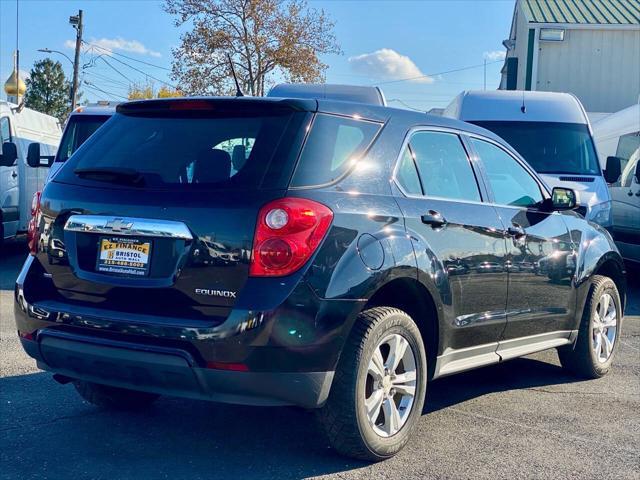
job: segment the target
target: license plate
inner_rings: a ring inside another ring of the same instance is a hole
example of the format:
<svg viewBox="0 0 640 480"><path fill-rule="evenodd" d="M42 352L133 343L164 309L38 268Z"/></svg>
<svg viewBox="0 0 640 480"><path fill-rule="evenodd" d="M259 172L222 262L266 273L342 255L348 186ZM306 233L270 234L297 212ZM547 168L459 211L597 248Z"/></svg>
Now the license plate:
<svg viewBox="0 0 640 480"><path fill-rule="evenodd" d="M100 240L97 264L96 268L98 272L136 276L144 276L149 273L151 246L151 242L133 238L109 237L102 237Z"/></svg>

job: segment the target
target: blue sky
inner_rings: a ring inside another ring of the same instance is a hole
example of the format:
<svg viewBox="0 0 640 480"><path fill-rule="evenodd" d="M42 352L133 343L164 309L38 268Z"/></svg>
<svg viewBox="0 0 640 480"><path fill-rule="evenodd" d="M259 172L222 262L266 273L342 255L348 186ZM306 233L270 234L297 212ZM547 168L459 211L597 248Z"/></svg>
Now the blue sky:
<svg viewBox="0 0 640 480"><path fill-rule="evenodd" d="M326 73L328 82L370 85L380 85L391 104L424 110L434 107L443 107L462 89L483 89L483 67L449 73L439 73L482 64L487 57L487 89L495 89L499 83L501 62L494 62L504 50L501 43L508 35L515 0L426 0L420 1L318 0L308 2L312 8L323 9L336 22L335 33L344 54L326 56L322 60L330 66ZM68 17L83 8L85 20L84 39L95 46L94 51L83 53L83 63L87 63L98 54L110 50L168 69L171 64L171 48L179 43L180 30L173 26L171 17L162 10L162 2L151 1L103 0L68 1L58 0L19 0L20 69L27 72L34 61L46 57L38 48L58 50L72 57L71 41L75 38L75 31L68 23ZM145 83L145 75L153 75L156 88L164 82L174 84L169 71L129 60L122 57L108 55L86 66L82 73L84 98L93 101L106 98L119 99L127 93L129 81ZM0 79L4 82L12 70L16 33L16 0L0 0ZM52 58L59 59L70 77L72 64L60 55L52 53ZM431 75L427 78L398 82L394 80L419 76ZM119 63L116 59L126 62L140 71ZM102 60L107 59L114 69Z"/></svg>

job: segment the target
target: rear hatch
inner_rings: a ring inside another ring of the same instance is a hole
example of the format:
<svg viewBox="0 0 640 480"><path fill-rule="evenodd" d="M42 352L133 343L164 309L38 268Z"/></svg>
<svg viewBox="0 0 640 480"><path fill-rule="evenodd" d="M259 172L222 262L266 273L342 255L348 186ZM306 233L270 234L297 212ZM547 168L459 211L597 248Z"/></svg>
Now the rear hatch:
<svg viewBox="0 0 640 480"><path fill-rule="evenodd" d="M119 106L117 114L70 158L43 193L38 259L51 280L53 294L66 302L124 312L181 318L200 318L223 317L236 302L247 280L257 214L265 203L284 195L303 141L315 102L247 99L188 99L180 100L135 102Z"/></svg>

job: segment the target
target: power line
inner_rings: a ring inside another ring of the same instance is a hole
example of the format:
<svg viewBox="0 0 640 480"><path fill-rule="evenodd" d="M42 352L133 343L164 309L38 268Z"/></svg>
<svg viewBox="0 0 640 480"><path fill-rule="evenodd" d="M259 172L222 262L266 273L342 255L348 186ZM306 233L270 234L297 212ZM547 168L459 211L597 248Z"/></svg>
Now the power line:
<svg viewBox="0 0 640 480"><path fill-rule="evenodd" d="M441 72L426 74L418 76L388 81L375 83L377 86L381 85L390 84L408 81L415 80L443 75L451 73L483 67L486 66L484 62L481 64L479 64L450 70ZM499 60L495 61L486 63L486 65L494 64L503 62L503 60Z"/></svg>
<svg viewBox="0 0 640 480"><path fill-rule="evenodd" d="M388 102L396 102L411 110L424 113L425 111L424 109L420 109L413 107L409 105L403 101L397 98L393 98L393 99L388 100Z"/></svg>
<svg viewBox="0 0 640 480"><path fill-rule="evenodd" d="M91 71L92 72L84 72L84 74L96 77L101 80L104 81L108 82L114 85L116 85L120 87L128 88L132 85L130 83L122 82L124 81L114 79L103 74Z"/></svg>
<svg viewBox="0 0 640 480"><path fill-rule="evenodd" d="M160 69L168 71L172 71L171 69L163 66L158 65L131 57L98 45L87 42L82 42L90 46L99 49L111 54L120 56L124 58L144 64L150 66Z"/></svg>
<svg viewBox="0 0 640 480"><path fill-rule="evenodd" d="M131 84L135 82L125 75L120 71L113 66L110 62L108 62L104 56L101 56L97 58L99 58L103 60L108 66L125 79Z"/></svg>
<svg viewBox="0 0 640 480"><path fill-rule="evenodd" d="M127 97L109 92L98 87L94 84L85 80L84 82L85 86L91 90L96 90L100 92L110 96L111 97L118 97L125 100L128 100L128 97Z"/></svg>
<svg viewBox="0 0 640 480"><path fill-rule="evenodd" d="M161 79L151 75L115 57L112 57L112 59L138 72L144 75L147 77L157 81L170 87L175 90L179 89L176 86L169 83ZM102 59L106 61L103 57Z"/></svg>

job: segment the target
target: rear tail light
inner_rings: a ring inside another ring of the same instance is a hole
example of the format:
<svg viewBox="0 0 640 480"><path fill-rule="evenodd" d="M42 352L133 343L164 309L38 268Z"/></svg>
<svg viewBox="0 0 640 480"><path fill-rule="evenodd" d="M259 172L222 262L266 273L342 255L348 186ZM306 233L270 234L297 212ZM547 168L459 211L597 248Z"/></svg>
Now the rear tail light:
<svg viewBox="0 0 640 480"><path fill-rule="evenodd" d="M32 197L31 214L31 218L28 224L27 237L30 254L35 255L37 252L37 246L39 239L38 224L40 219L41 205L41 192L37 191Z"/></svg>
<svg viewBox="0 0 640 480"><path fill-rule="evenodd" d="M258 277L273 276L285 276L297 271L312 255L325 236L331 224L333 217L333 212L326 206L311 200L299 198L284 198L273 201L261 208L258 217L254 239L252 256L250 268L250 276Z"/></svg>

